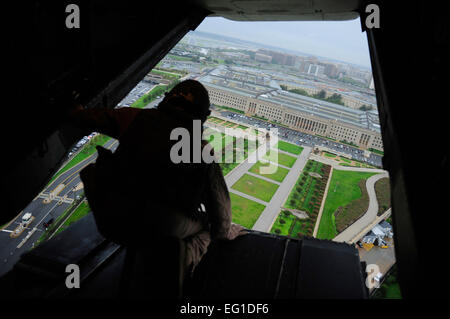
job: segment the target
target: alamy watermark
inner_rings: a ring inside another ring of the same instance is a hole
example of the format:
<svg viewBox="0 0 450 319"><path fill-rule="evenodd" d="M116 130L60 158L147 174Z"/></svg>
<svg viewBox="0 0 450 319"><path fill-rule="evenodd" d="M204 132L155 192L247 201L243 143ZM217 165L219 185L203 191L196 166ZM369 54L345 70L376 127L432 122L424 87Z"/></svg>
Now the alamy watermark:
<svg viewBox="0 0 450 319"><path fill-rule="evenodd" d="M70 4L66 6L65 11L67 13L69 13L65 19L65 23L66 27L70 29L75 28L77 29L80 28L80 9L78 5L74 4Z"/></svg>
<svg viewBox="0 0 450 319"><path fill-rule="evenodd" d="M198 163L202 162L209 163L242 163L245 159L250 163L257 163L259 160L266 165L261 165L259 170L261 174L272 174L276 172L278 167L278 151L277 147L270 147L278 144L278 129L274 128L270 131L263 129L255 131L255 129L243 130L239 128L224 128L220 127L212 129L205 129L202 137L201 120L193 120L192 136L188 129L181 127L173 129L170 135L170 140L177 141L172 147L170 151L170 157L172 162L176 164L183 163ZM210 142L202 150L202 139ZM211 143L221 145L213 151L213 147Z"/></svg>
<svg viewBox="0 0 450 319"><path fill-rule="evenodd" d="M74 264L70 264L66 266L65 272L70 274L66 277L65 284L68 289L76 288L80 288L80 269L78 265Z"/></svg>
<svg viewBox="0 0 450 319"><path fill-rule="evenodd" d="M380 28L380 10L378 5L374 4L370 4L366 6L365 11L367 13L369 13L366 18L365 20L365 24L368 29L376 28Z"/></svg>
<svg viewBox="0 0 450 319"><path fill-rule="evenodd" d="M380 283L381 275L379 267L377 264L368 264L366 267L367 278L365 283L367 288L371 289L374 288L378 288L380 287Z"/></svg>

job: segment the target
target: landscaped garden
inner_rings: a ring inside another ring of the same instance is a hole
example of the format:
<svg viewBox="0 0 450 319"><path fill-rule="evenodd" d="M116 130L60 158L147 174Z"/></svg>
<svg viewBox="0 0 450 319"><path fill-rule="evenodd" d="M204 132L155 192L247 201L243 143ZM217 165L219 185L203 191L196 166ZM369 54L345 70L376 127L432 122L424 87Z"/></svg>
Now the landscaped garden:
<svg viewBox="0 0 450 319"><path fill-rule="evenodd" d="M319 226L317 238L324 239L332 239L349 224L359 218L360 214L365 212L368 201L367 193L365 191L365 180L376 173L365 172L345 171L334 169L325 204Z"/></svg>
<svg viewBox="0 0 450 319"><path fill-rule="evenodd" d="M353 167L370 168L376 168L376 167L360 161L352 159L349 159L329 152L323 151L322 156L332 159L333 159L341 166Z"/></svg>
<svg viewBox="0 0 450 319"><path fill-rule="evenodd" d="M265 208L265 206L261 204L240 196L233 193L230 193L231 206L232 210L232 221L237 224L239 224L249 229L251 229L259 217L262 212Z"/></svg>
<svg viewBox="0 0 450 319"><path fill-rule="evenodd" d="M390 181L388 177L387 176L386 178L382 178L378 180L375 184L375 190L378 203L378 216L382 215L391 205Z"/></svg>
<svg viewBox="0 0 450 319"><path fill-rule="evenodd" d="M269 203L276 190L278 189L279 185L264 180L248 174L244 174L231 188L254 197Z"/></svg>
<svg viewBox="0 0 450 319"><path fill-rule="evenodd" d="M320 162L309 160L292 190L284 206L285 210L290 209L294 211L303 212L307 214L308 218L301 219L296 216L287 216L287 213L281 213L271 230L272 233L277 233L279 228L280 234L284 234L279 225L283 224L283 219L287 223L292 223L289 227L290 231L286 235L294 237L298 237L302 235L312 236L315 224L319 211L328 178L331 168L330 166Z"/></svg>
<svg viewBox="0 0 450 319"><path fill-rule="evenodd" d="M306 235L311 237L313 230L314 226L313 219L309 218L303 219L298 218L293 214L287 210L283 210L278 216L271 230L271 233L285 236L289 236L295 238L300 238Z"/></svg>

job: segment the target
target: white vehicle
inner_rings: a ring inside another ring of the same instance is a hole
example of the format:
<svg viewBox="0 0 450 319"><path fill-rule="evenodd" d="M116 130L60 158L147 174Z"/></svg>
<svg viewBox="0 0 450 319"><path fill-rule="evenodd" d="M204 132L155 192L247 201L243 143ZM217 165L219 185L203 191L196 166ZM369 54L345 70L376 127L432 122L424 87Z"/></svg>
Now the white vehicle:
<svg viewBox="0 0 450 319"><path fill-rule="evenodd" d="M25 213L22 217L22 222L26 223L27 222L31 220L32 214L30 213Z"/></svg>

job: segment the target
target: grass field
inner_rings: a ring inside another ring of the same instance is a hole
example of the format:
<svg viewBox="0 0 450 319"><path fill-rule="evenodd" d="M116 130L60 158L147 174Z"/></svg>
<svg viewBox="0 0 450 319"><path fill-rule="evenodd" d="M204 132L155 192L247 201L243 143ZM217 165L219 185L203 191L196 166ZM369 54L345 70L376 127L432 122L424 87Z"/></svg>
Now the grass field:
<svg viewBox="0 0 450 319"><path fill-rule="evenodd" d="M297 159L298 158L279 152L277 152L277 154L272 150L262 157L263 158L279 164L288 167L292 167Z"/></svg>
<svg viewBox="0 0 450 319"><path fill-rule="evenodd" d="M161 95L169 89L166 85L156 85L158 86L153 87L149 92L140 97L140 98L130 105L130 107L139 108L143 108L148 104L154 100L157 96Z"/></svg>
<svg viewBox="0 0 450 319"><path fill-rule="evenodd" d="M259 217L262 212L265 208L265 206L259 203L257 203L246 198L237 195L230 192L231 205L232 211L232 221L245 227L251 229Z"/></svg>
<svg viewBox="0 0 450 319"><path fill-rule="evenodd" d="M166 71L162 71L153 69L151 72L151 73L155 74L160 75L167 79L178 79L182 76L179 74L171 73Z"/></svg>
<svg viewBox="0 0 450 319"><path fill-rule="evenodd" d="M218 153L221 149L225 147L225 134L211 129L208 129L208 130L204 132L204 135L213 148L215 153ZM211 134L208 133L212 132L211 133Z"/></svg>
<svg viewBox="0 0 450 319"><path fill-rule="evenodd" d="M276 146L279 149L283 151L288 152L293 154L298 155L302 152L303 148L297 145L280 140L279 140Z"/></svg>
<svg viewBox="0 0 450 319"><path fill-rule="evenodd" d="M270 202L271 198L278 188L278 185L250 175L245 174L231 187L234 189L262 200L266 202Z"/></svg>
<svg viewBox="0 0 450 319"><path fill-rule="evenodd" d="M317 235L317 238L322 239L333 239L337 234L335 222L334 213L340 206L344 207L352 201L360 198L362 194L358 184L361 179L366 179L377 173L346 171L335 170L333 171L329 188L321 218Z"/></svg>
<svg viewBox="0 0 450 319"><path fill-rule="evenodd" d="M288 173L289 171L288 169L272 164L267 165L267 163L258 162L251 167L249 171L255 174L274 180L278 182L282 182ZM271 170L275 168L277 168L276 169L275 173L271 174L263 174L259 171L261 166L266 167Z"/></svg>

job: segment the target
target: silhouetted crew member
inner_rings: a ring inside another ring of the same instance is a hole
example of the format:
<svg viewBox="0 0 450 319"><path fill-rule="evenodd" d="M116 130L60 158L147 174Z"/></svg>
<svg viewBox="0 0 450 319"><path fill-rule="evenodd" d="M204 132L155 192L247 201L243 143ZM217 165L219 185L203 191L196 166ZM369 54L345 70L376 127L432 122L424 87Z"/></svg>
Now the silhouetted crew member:
<svg viewBox="0 0 450 319"><path fill-rule="evenodd" d="M198 81L188 80L177 84L165 97L156 109L121 108L112 110L108 109L93 109L85 110L79 107L71 114L71 122L89 132L96 131L118 139L120 144L114 153L98 147L99 155L96 163L86 167L80 174L85 187L85 192L94 215L99 230L106 238L151 254L147 245L164 244L164 238L171 237L182 239L180 253L182 273L186 269L193 270L207 250L212 239L232 239L245 233L244 227L231 223L231 209L229 193L220 166L216 163L192 163L195 149L191 146L197 141L191 140L190 153L191 163L173 163L170 157L170 150L177 140L170 140L170 134L176 128L186 128L194 140L193 120L201 120L202 127L210 112L210 103L207 90ZM154 262L164 262L154 254ZM201 141L202 148L209 144L205 141ZM205 210L200 210L202 203ZM143 259L149 259L148 255Z"/></svg>

